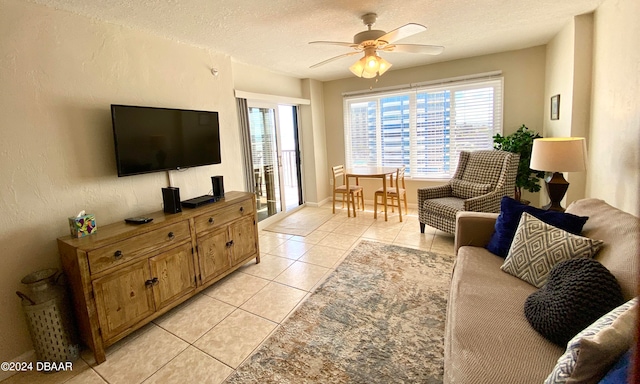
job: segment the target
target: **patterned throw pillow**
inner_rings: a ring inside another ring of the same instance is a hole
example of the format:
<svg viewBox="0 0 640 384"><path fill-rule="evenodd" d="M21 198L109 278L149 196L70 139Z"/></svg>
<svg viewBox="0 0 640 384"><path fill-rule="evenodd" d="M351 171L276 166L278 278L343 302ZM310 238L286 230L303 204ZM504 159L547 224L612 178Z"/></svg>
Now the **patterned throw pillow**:
<svg viewBox="0 0 640 384"><path fill-rule="evenodd" d="M611 341L606 334L613 332L632 343L633 342L635 327L635 317L637 298L634 298L618 307L602 317L578 334L568 342L566 351L558 360L556 365L543 384L556 384L567 383L569 379L573 379L573 375L581 375L577 370L577 361L587 356L581 356L583 344L585 344L585 340L597 343L607 343ZM620 356L614 355L612 362ZM595 378L593 382L599 381ZM624 353L624 349L620 353ZM606 370L602 374L606 374Z"/></svg>
<svg viewBox="0 0 640 384"><path fill-rule="evenodd" d="M568 213L544 210L528 205L523 204L505 195L501 201L500 213L495 224L495 230L489 242L486 247L490 252L501 257L506 257L514 237L519 222L521 218L522 213L526 212L547 223L576 235L580 235L582 229L588 218L574 215Z"/></svg>
<svg viewBox="0 0 640 384"><path fill-rule="evenodd" d="M452 179L451 184L452 192L453 196L464 199L467 199L483 195L487 193L491 190L491 184L480 184L458 179Z"/></svg>
<svg viewBox="0 0 640 384"><path fill-rule="evenodd" d="M578 257L593 257L601 247L604 242L575 235L550 225L525 212L523 213L507 256L501 268L505 272L517 277L539 288L546 283L549 273L554 265L562 261Z"/></svg>

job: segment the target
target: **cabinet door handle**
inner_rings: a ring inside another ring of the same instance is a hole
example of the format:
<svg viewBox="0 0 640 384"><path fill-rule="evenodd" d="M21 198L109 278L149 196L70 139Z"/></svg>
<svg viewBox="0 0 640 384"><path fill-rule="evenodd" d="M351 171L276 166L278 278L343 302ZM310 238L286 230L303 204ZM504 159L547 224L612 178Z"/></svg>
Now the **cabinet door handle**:
<svg viewBox="0 0 640 384"><path fill-rule="evenodd" d="M114 253L114 258L116 259L120 259L123 255L122 251L118 250L117 249Z"/></svg>
<svg viewBox="0 0 640 384"><path fill-rule="evenodd" d="M242 205L240 208L240 212L243 213L244 212L244 208Z"/></svg>
<svg viewBox="0 0 640 384"><path fill-rule="evenodd" d="M149 288L158 284L159 283L159 279L156 277L153 278L145 281L145 285L148 289Z"/></svg>
<svg viewBox="0 0 640 384"><path fill-rule="evenodd" d="M168 234L168 238L171 239L175 238L174 237L174 233L173 232L169 232Z"/></svg>
<svg viewBox="0 0 640 384"><path fill-rule="evenodd" d="M214 218L212 217L210 217L208 221L211 225L212 224L214 223Z"/></svg>
<svg viewBox="0 0 640 384"><path fill-rule="evenodd" d="M229 247L233 246L234 242L235 241L231 240L225 244L227 245L225 246Z"/></svg>

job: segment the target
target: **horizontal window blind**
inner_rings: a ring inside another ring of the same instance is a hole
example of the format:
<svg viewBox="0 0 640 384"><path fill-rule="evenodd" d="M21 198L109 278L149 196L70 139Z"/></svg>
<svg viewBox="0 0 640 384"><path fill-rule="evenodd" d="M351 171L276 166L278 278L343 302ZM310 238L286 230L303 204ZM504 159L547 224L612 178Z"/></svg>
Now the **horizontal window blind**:
<svg viewBox="0 0 640 384"><path fill-rule="evenodd" d="M493 136L497 133L502 133L502 106L503 80L501 76L484 77L416 87L367 95L344 96L345 156L347 166L406 166L408 174L414 178L450 178L456 170L459 152L465 150L493 149Z"/></svg>

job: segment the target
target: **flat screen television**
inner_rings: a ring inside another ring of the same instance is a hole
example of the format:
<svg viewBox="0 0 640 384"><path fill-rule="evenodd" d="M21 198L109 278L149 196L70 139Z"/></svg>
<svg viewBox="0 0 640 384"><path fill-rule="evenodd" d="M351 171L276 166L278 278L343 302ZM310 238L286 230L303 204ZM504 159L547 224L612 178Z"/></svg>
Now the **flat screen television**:
<svg viewBox="0 0 640 384"><path fill-rule="evenodd" d="M118 176L125 176L221 163L218 112L162 108L121 105L111 105L111 111Z"/></svg>

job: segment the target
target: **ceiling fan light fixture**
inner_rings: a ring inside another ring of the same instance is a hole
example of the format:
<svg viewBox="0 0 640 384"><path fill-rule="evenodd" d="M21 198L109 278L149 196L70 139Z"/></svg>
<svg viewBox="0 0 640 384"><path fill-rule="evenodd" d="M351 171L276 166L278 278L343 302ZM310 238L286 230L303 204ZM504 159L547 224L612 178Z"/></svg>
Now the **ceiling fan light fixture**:
<svg viewBox="0 0 640 384"><path fill-rule="evenodd" d="M364 52L364 56L349 67L350 71L358 77L371 78L384 74L392 65L392 64L380 57L377 52L392 52L411 53L435 55L441 54L445 47L440 46L419 44L397 44L397 42L427 30L424 25L413 23L409 23L388 32L380 30L374 30L371 28L376 21L378 15L374 13L366 13L361 19L368 29L355 35L353 39L353 43L348 42L330 41L314 41L309 44L323 44L344 46L355 50L355 51L337 56L313 65L309 68L315 68L341 58L350 56Z"/></svg>
<svg viewBox="0 0 640 384"><path fill-rule="evenodd" d="M366 56L365 61L366 59L366 70L370 72L377 72L379 68L379 61L380 57L374 54Z"/></svg>
<svg viewBox="0 0 640 384"><path fill-rule="evenodd" d="M380 57L379 58L379 64L378 75L382 75L393 65L381 57Z"/></svg>
<svg viewBox="0 0 640 384"><path fill-rule="evenodd" d="M365 70L365 71L362 72L362 76L360 77L368 79L375 78L377 76L377 72L369 72Z"/></svg>
<svg viewBox="0 0 640 384"><path fill-rule="evenodd" d="M386 72L392 65L391 63L374 53L372 54L366 55L353 64L349 69L355 75L359 77L366 78L373 78L377 76L380 76Z"/></svg>
<svg viewBox="0 0 640 384"><path fill-rule="evenodd" d="M351 72L355 75L359 77L362 77L362 73L364 72L366 62L364 57L357 61L351 66L349 68Z"/></svg>

